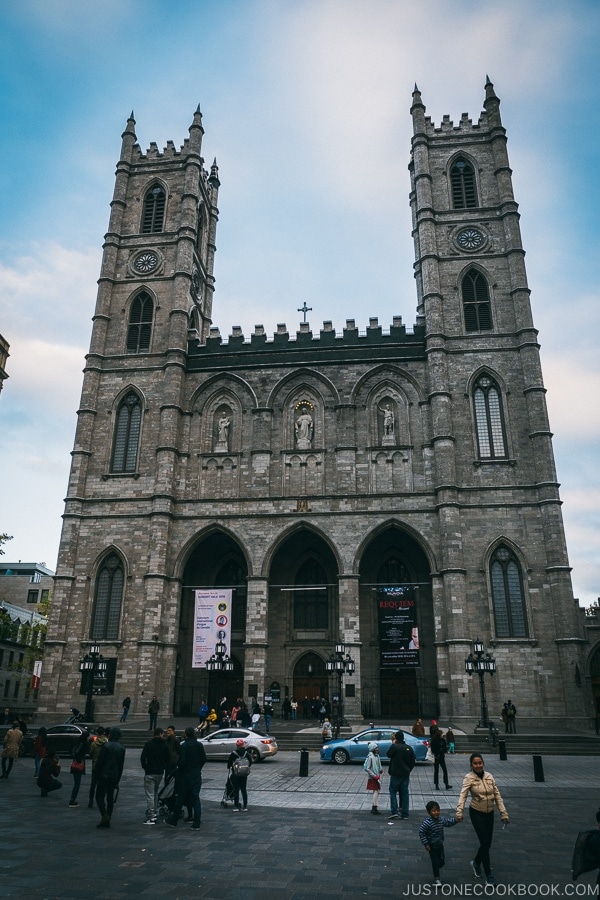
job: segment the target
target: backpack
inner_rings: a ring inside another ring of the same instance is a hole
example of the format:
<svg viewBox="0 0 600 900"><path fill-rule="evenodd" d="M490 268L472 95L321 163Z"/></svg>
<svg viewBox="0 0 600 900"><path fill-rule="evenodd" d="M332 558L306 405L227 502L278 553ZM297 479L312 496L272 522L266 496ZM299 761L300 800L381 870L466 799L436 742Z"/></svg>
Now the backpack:
<svg viewBox="0 0 600 900"><path fill-rule="evenodd" d="M250 762L245 753L244 755L235 759L232 764L232 768L233 774L239 777L244 777L248 776L250 769Z"/></svg>

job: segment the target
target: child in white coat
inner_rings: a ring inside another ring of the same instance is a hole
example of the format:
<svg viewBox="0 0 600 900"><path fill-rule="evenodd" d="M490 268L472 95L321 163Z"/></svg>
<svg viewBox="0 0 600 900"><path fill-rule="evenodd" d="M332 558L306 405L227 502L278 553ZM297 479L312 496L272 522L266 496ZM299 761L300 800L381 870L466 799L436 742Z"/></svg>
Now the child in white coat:
<svg viewBox="0 0 600 900"><path fill-rule="evenodd" d="M379 749L377 743L373 742L369 742L368 747L368 754L364 764L364 768L368 776L367 786L367 790L373 793L371 814L379 814L378 805L378 799L381 788L382 768L383 770L382 762L379 755Z"/></svg>

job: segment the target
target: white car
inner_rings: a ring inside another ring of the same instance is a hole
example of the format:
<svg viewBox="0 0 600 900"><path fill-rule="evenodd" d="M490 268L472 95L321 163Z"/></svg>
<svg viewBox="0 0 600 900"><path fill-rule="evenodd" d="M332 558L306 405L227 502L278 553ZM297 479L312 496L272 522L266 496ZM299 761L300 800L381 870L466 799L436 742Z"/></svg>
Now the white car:
<svg viewBox="0 0 600 900"><path fill-rule="evenodd" d="M243 728L226 728L217 731L204 738L198 738L198 742L202 744L206 752L207 760L227 760L232 751L236 750L236 741L241 738L246 742L246 748L253 763L261 761L268 757L273 756L277 753L277 744L274 738Z"/></svg>

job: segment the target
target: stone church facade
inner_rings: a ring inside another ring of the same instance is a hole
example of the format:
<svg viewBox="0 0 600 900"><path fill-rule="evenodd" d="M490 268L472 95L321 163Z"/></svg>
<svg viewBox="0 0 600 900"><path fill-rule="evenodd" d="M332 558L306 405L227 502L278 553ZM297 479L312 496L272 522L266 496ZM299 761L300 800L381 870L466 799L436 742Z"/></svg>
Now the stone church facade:
<svg viewBox="0 0 600 900"><path fill-rule="evenodd" d="M495 656L497 671L486 683L491 717L512 697L522 720L562 727L589 721L592 697L575 675L586 671L588 648L572 589L541 369L499 101L489 80L480 119L432 124L416 87L411 111L414 125L410 171L417 294L417 323L409 330L397 316L384 329L374 317L363 331L350 319L340 335L329 321L315 335L307 322L293 335L281 324L271 338L260 325L246 338L237 327L226 341L212 323L219 175L216 163L206 170L201 154L203 127L198 109L182 147L140 149L131 116L123 136L82 393L57 571L40 706L47 714L68 708L81 693L78 661L94 641L109 664L96 700L97 715L115 711L126 694L133 698L132 713L144 714L154 692L164 713L190 715L205 696L292 698L334 696L340 685L325 669L336 642L343 642L356 670L343 678L344 711L350 718L436 716L466 728L476 723L480 713L479 683L465 674L465 661L477 636ZM232 588L232 673L219 675L192 666L194 589L218 586ZM381 668L377 589L414 584L420 644L418 667Z"/></svg>

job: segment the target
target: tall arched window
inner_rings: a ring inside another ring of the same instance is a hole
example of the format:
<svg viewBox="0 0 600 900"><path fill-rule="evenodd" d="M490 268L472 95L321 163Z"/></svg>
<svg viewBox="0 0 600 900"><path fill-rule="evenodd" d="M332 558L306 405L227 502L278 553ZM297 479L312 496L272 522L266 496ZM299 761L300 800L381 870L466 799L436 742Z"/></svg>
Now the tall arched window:
<svg viewBox="0 0 600 900"><path fill-rule="evenodd" d="M95 600L90 638L94 640L104 639L109 640L119 638L119 627L124 581L124 571L121 561L116 553L111 553L104 561L98 573L96 584Z"/></svg>
<svg viewBox="0 0 600 900"><path fill-rule="evenodd" d="M479 459L491 459L506 458L507 454L501 397L499 389L495 382L486 375L482 375L476 382L473 394L474 410L479 455Z"/></svg>
<svg viewBox="0 0 600 900"><path fill-rule="evenodd" d="M138 448L141 423L141 404L139 396L131 390L121 402L117 411L113 451L111 465L111 473L132 473L136 471L137 467Z"/></svg>
<svg viewBox="0 0 600 900"><path fill-rule="evenodd" d="M126 349L128 353L139 353L148 351L150 347L150 343L152 328L154 303L152 299L148 293L142 292L136 296L131 305Z"/></svg>
<svg viewBox="0 0 600 900"><path fill-rule="evenodd" d="M297 572L295 580L294 603L294 628L300 630L326 630L328 626L328 605L329 589L327 583L327 577L323 567L316 559L312 558L302 563Z"/></svg>
<svg viewBox="0 0 600 900"><path fill-rule="evenodd" d="M473 208L478 206L477 199L475 177L473 166L467 161L461 158L456 160L451 169L450 173L452 200L453 209Z"/></svg>
<svg viewBox="0 0 600 900"><path fill-rule="evenodd" d="M381 585L395 586L405 584L409 584L411 580L410 575L404 564L395 555L386 560L380 568L377 575L377 583Z"/></svg>
<svg viewBox="0 0 600 900"><path fill-rule="evenodd" d="M527 637L527 627L521 567L515 555L505 546L500 546L493 554L490 565L490 574L495 622L496 637Z"/></svg>
<svg viewBox="0 0 600 900"><path fill-rule="evenodd" d="M465 326L466 332L474 332L492 329L491 306L487 282L483 275L475 269L471 269L464 276L462 282L462 292Z"/></svg>
<svg viewBox="0 0 600 900"><path fill-rule="evenodd" d="M166 198L165 192L161 185L155 183L146 193L144 200L141 231L145 234L162 232L164 225L164 218Z"/></svg>

